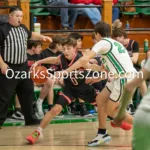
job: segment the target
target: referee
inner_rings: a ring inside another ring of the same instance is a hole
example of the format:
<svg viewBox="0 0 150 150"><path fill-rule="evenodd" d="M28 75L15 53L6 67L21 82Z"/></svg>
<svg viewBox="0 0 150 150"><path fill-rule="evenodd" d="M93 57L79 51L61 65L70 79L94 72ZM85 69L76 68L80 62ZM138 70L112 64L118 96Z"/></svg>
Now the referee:
<svg viewBox="0 0 150 150"><path fill-rule="evenodd" d="M33 82L27 77L23 76L22 72L23 74L28 73L27 58L27 39L38 40L47 40L51 41L51 38L39 34L34 32L30 32L25 26L26 25L21 24L22 19L23 15L21 8L17 7L11 7L9 13L9 19L7 23L0 24L0 126L3 124L7 116L8 107L11 99L14 93L16 92L18 96L25 119L25 125L31 125L40 124L39 120L33 118L32 115L32 105L34 93ZM13 78L8 78L8 76ZM16 78L17 73L18 77ZM14 76L13 74L14 71Z"/></svg>

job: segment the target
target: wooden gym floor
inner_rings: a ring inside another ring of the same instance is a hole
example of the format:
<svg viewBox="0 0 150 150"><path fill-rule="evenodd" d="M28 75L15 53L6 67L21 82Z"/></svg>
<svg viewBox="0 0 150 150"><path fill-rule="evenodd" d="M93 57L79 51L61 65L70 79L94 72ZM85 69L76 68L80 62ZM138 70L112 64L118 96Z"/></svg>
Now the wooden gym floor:
<svg viewBox="0 0 150 150"><path fill-rule="evenodd" d="M56 124L51 124L44 130L43 135L35 144L36 145L29 145L25 138L28 134L32 133L36 127L37 126L19 127L3 127L0 131L0 150L77 150L128 150L132 150L131 145L132 131L124 131L118 128L114 128L110 127L109 122L107 122L107 128L109 133L112 137L112 139L109 143L99 147L87 147L87 142L91 140L95 137L97 130L97 122L88 122L86 123L78 123Z"/></svg>

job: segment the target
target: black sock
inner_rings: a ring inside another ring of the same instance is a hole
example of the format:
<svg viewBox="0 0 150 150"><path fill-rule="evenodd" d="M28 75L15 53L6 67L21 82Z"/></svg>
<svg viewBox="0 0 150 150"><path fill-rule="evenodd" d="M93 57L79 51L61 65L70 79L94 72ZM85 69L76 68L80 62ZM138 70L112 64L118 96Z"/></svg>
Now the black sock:
<svg viewBox="0 0 150 150"><path fill-rule="evenodd" d="M98 129L98 134L106 134L106 129Z"/></svg>
<svg viewBox="0 0 150 150"><path fill-rule="evenodd" d="M52 109L53 105L51 104L49 105L48 106L48 110L50 111Z"/></svg>

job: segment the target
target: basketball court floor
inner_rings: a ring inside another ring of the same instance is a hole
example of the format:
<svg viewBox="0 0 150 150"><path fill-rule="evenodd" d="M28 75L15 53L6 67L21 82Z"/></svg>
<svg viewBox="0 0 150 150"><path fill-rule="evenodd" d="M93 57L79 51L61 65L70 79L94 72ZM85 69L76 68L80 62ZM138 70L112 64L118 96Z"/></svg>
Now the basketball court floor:
<svg viewBox="0 0 150 150"><path fill-rule="evenodd" d="M87 142L93 139L96 134L98 125L97 122L92 122L74 123L52 124L51 124L44 130L43 135L34 145L29 145L25 138L27 135L32 133L36 127L37 126L27 126L29 127L21 126L4 126L0 131L0 150L129 150L133 149L131 147L132 131L124 131L121 129L117 128L113 128L109 125L109 121L107 121L107 128L109 133L112 137L112 140L108 143L102 146L98 147L87 147Z"/></svg>

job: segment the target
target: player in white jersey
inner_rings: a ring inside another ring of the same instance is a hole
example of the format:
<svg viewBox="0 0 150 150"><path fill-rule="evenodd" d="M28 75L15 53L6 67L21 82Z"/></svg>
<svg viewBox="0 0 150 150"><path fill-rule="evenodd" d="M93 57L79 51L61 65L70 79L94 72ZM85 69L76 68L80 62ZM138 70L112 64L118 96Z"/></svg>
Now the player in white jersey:
<svg viewBox="0 0 150 150"><path fill-rule="evenodd" d="M96 137L90 142L89 141L88 146L96 146L106 142L110 140L112 138L107 134L106 127L106 119L107 115L111 116L112 118L116 115L119 104L120 98L122 94L123 90L123 86L126 81L127 83L127 78L124 78L126 74L133 73L135 72L135 70L132 63L127 51L123 45L116 41L109 38L111 30L110 25L102 21L95 25L94 31L96 40L97 42L92 49L87 55L80 58L79 60L66 70L62 72L63 74L66 72L71 72L71 71L81 67L88 68L92 67L88 64L88 63L90 59L94 58L98 53L101 55L102 59L102 63L104 64L105 68L109 70L111 72L119 76L119 75L124 76L124 77L120 79L120 78L115 79L110 82L107 83L105 88L102 91L96 98L97 102L98 109L99 125L98 133ZM131 115L127 114L124 120L119 127L125 130L130 130L132 127L132 121L133 119ZM92 68L94 69L98 69L100 72L102 68L101 66L97 68ZM111 124L113 127L117 127L112 121ZM93 80L90 82L94 82L94 78Z"/></svg>
<svg viewBox="0 0 150 150"><path fill-rule="evenodd" d="M148 91L144 97L143 98L134 116L133 131L133 139L132 144L133 150L150 150L150 143L149 139L150 135L150 87L149 85ZM143 75L136 77L130 82L126 84L124 90L123 95L121 99L121 106L119 110L119 112L115 119L115 123L118 124L120 124L123 119L124 121L125 115L125 109L129 102L129 101L133 95L135 88L141 84L142 82L150 77L150 58L149 58L146 63L142 70L143 74Z"/></svg>

